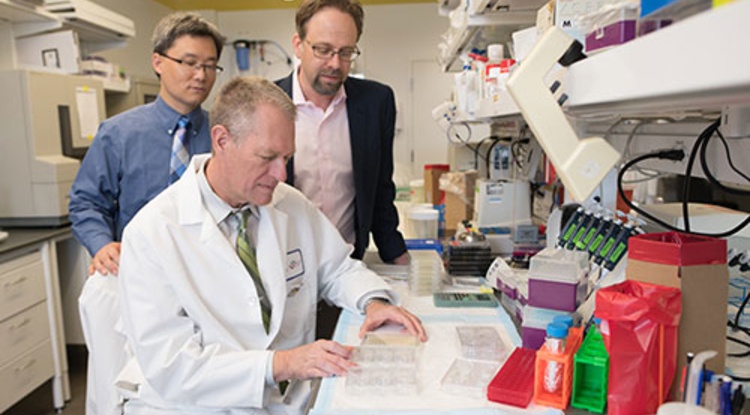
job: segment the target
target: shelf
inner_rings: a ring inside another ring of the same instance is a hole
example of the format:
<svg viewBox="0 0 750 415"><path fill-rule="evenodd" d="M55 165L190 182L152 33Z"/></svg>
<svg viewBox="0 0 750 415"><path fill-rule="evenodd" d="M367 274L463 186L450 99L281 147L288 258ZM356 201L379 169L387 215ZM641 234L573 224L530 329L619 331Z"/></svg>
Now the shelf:
<svg viewBox="0 0 750 415"><path fill-rule="evenodd" d="M536 20L536 11L546 1L535 0L525 1L525 5L517 5L511 0L506 6L501 6L498 0L494 7L500 7L500 10L479 14L468 14L463 10L455 9L450 14L452 25L445 35L446 39L440 49L438 60L443 72L456 71L460 70L461 66L457 59L461 54L475 46L485 49L489 43L507 43L510 39L510 35L515 31L533 25Z"/></svg>
<svg viewBox="0 0 750 415"><path fill-rule="evenodd" d="M132 20L97 4L89 0L46 0L46 10L56 15L62 20L64 25L76 31L81 42L85 44L88 53L124 46L127 40L135 36L135 26Z"/></svg>
<svg viewBox="0 0 750 415"><path fill-rule="evenodd" d="M634 114L709 109L719 109L723 106L750 102L750 54L746 53L750 30L747 19L750 14L750 1L739 1L695 16L607 51L593 55L571 66L562 85L569 96L568 110L577 115L594 115L608 113Z"/></svg>
<svg viewBox="0 0 750 415"><path fill-rule="evenodd" d="M741 1L708 11L617 47L593 55L571 66L562 77L562 89L569 97L565 109L571 115L585 117L618 114L625 116L671 114L697 110L718 110L724 106L750 103L750 54L746 53L746 39L750 39L750 27L745 20L750 14L750 1ZM472 120L506 118L518 116L518 111L512 100L493 113L478 113Z"/></svg>
<svg viewBox="0 0 750 415"><path fill-rule="evenodd" d="M0 19L12 23L14 35L17 37L35 34L61 27L62 24L56 16L38 7L31 5L25 5L8 0L0 0Z"/></svg>

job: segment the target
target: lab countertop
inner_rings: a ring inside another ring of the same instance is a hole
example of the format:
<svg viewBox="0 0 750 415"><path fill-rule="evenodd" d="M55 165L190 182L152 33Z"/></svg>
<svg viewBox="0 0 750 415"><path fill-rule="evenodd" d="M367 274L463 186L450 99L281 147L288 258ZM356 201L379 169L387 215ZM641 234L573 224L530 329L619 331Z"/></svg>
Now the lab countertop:
<svg viewBox="0 0 750 415"><path fill-rule="evenodd" d="M68 226L53 228L3 228L2 231L7 232L9 236L0 243L0 255L23 247L41 242L48 239L61 237L70 235L72 229Z"/></svg>

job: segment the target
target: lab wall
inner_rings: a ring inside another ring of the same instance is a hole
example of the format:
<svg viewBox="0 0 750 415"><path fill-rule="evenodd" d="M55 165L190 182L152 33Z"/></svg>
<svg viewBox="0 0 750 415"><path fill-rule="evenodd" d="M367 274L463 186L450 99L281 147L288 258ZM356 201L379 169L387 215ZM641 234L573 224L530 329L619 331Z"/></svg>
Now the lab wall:
<svg viewBox="0 0 750 415"><path fill-rule="evenodd" d="M439 16L435 3L418 3L414 4L365 6L364 32L358 46L363 52L351 72L390 85L395 91L397 102L397 132L394 144L394 155L397 181L406 182L411 178L421 176L421 166L412 167L412 154L418 149L437 145L446 146L444 137L415 132L435 128L429 114L438 103L433 96L424 98L415 95L413 90L414 76L424 76L423 72L413 71L416 63L434 62L437 69L437 45L448 24L447 18ZM294 22L295 9L282 9L232 11L194 10L214 22L228 39L220 64L227 69L218 78L212 94L204 105L207 109L222 84L233 77L241 74L237 68L232 41L239 39L274 41L294 60L291 40L295 31ZM134 78L155 78L151 65L151 35L156 22L173 10L152 0L94 0L98 4L133 20L136 26L136 36L123 47L95 53L123 67L128 75ZM276 79L288 75L292 70L275 45L267 45L265 52L269 59L265 62L251 62L250 73ZM0 22L0 68L14 68L12 30L8 24ZM434 163L444 163L448 160L430 160ZM415 127L415 122L431 125ZM440 101L450 98L448 91ZM422 116L415 116L415 111L423 111ZM438 88L450 90L444 83Z"/></svg>

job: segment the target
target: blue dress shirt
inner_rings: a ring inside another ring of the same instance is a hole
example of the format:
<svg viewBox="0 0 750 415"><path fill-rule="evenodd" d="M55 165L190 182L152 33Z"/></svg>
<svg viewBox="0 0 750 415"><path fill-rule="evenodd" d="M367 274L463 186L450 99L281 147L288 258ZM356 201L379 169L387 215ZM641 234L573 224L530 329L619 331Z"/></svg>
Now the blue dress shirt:
<svg viewBox="0 0 750 415"><path fill-rule="evenodd" d="M69 212L74 236L83 244L93 257L107 243L121 240L123 229L136 213L149 201L167 187L174 129L180 114L169 106L159 97L156 101L124 112L102 122L79 170L70 192ZM187 115L190 119L189 142L188 150L191 157L196 154L210 152L211 147L208 114L199 107Z"/></svg>

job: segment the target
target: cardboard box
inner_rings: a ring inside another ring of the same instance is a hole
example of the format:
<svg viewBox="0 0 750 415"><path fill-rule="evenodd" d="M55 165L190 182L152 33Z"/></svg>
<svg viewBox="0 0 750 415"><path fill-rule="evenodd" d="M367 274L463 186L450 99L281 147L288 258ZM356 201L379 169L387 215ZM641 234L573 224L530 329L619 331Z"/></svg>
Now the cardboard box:
<svg viewBox="0 0 750 415"><path fill-rule="evenodd" d="M443 195L439 188L439 180L441 175L449 171L450 167L448 164L429 164L424 166L424 183L425 201L434 205L438 205L443 203Z"/></svg>
<svg viewBox="0 0 750 415"><path fill-rule="evenodd" d="M682 289L682 311L679 328L677 372L681 371L686 363L686 352L697 353L706 350L714 350L719 354L706 362L706 367L718 373L725 372L727 302L728 298L728 268L726 262L726 240L672 232L640 235L630 238L626 278L678 288ZM670 391L672 398L678 398L680 376L676 376Z"/></svg>
<svg viewBox="0 0 750 415"><path fill-rule="evenodd" d="M472 170L461 172L452 172L444 173L440 180L440 189L445 193L445 229L447 235L452 235L457 229L458 224L465 220L471 220L473 216L474 204L474 188L478 173L476 170Z"/></svg>

